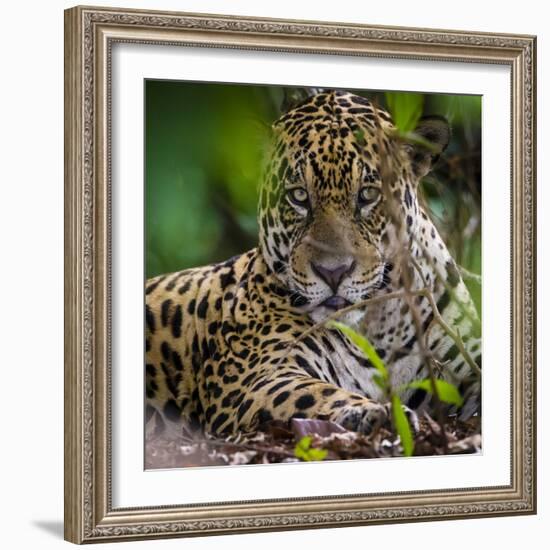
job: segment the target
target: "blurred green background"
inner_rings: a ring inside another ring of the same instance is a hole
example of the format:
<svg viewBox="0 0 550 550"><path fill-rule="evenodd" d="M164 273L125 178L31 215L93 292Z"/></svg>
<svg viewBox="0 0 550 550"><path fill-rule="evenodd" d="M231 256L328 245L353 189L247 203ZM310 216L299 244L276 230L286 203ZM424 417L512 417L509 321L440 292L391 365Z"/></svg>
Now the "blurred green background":
<svg viewBox="0 0 550 550"><path fill-rule="evenodd" d="M285 95L282 86L235 85L147 80L146 85L146 117L145 241L146 277L223 260L257 245L256 205L263 157L271 123L279 117ZM386 109L390 105L393 116L405 120L431 114L445 116L452 126L452 141L434 170L422 182L421 196L454 257L461 266L477 275L481 272L481 97L437 94L389 93L374 91L355 91L373 100ZM480 312L481 288L476 282L466 281Z"/></svg>

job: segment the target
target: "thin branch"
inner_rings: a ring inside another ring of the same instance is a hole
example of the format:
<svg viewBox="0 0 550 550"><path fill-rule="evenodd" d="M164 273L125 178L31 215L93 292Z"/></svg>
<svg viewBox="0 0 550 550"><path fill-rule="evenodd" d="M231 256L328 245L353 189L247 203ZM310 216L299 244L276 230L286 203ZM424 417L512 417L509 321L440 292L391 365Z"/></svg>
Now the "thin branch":
<svg viewBox="0 0 550 550"><path fill-rule="evenodd" d="M427 298L431 306L435 321L439 324L445 333L451 338L470 367L476 374L479 377L481 377L481 370L472 358L468 351L465 348L459 332L452 329L444 319L438 309L432 293L427 289L422 289L416 293Z"/></svg>
<svg viewBox="0 0 550 550"><path fill-rule="evenodd" d="M443 410L437 387L431 352L427 347L420 314L413 301L412 290L413 283L409 265L413 265L421 272L413 257L409 248L402 245L397 258L400 265L398 269L405 291L405 300L412 316L415 329L417 345L426 364L431 385L431 391L435 404L435 408L442 436L442 440L445 454L448 450L448 443L445 430ZM377 120L377 130L376 135L380 156L380 176L385 196L385 203L401 237L397 242L404 243L407 232L402 219L396 199L390 191L390 186L394 176L394 172L392 164L393 156L382 135L381 122L376 107L374 113Z"/></svg>
<svg viewBox="0 0 550 550"><path fill-rule="evenodd" d="M347 313L352 311L381 303L389 300L398 299L404 299L406 296L406 290L400 290L364 300L351 305L334 312L323 320L313 325L303 332L290 343L286 353L279 358L276 365L288 357L289 354L295 346L306 338L320 329L325 328L326 323L332 320L336 320ZM410 291L411 297L422 296L427 298L433 313L433 321L439 324L442 329L454 342L470 366L478 376L481 376L481 371L477 365L473 360L465 348L460 335L451 329L442 316L438 309L434 298L431 291L427 288Z"/></svg>
<svg viewBox="0 0 550 550"><path fill-rule="evenodd" d="M366 299L338 310L328 316L322 321L316 323L303 332L291 342L289 342L289 346L285 354L280 357L276 364L279 365L282 360L286 358L292 349L300 342L312 334L325 327L326 323L332 320L336 320L347 313L360 309L365 308L366 306L378 304L388 300L404 298L404 291L396 291L387 294Z"/></svg>
<svg viewBox="0 0 550 550"><path fill-rule="evenodd" d="M472 272L461 266L458 266L459 272L460 270L461 275L464 280L470 280L481 286L482 282L482 277L479 275Z"/></svg>
<svg viewBox="0 0 550 550"><path fill-rule="evenodd" d="M414 241L419 245L422 250L424 259L430 264L439 281L443 284L448 293L464 314L473 324L477 331L481 331L481 324L478 318L471 313L465 305L458 297L454 289L441 274L432 261L427 250L421 241L414 236L413 237Z"/></svg>

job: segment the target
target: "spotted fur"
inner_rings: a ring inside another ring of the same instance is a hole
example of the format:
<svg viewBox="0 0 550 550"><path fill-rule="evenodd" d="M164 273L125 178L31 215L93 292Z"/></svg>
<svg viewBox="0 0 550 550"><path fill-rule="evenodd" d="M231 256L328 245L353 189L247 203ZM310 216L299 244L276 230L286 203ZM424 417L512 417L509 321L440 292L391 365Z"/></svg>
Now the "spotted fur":
<svg viewBox="0 0 550 550"><path fill-rule="evenodd" d="M308 329L341 307L401 290L406 276L412 289L429 287L444 318L460 335L471 356L480 364L481 351L476 312L453 258L418 200L417 185L447 144L450 130L444 120L433 118L422 121L416 131L434 145L430 148L412 147L393 138L391 117L366 99L346 92L320 92L280 118L273 126L273 141L260 195L259 212L259 246L225 262L153 278L146 284L146 386L148 415L158 411L166 423L177 426L184 424L219 435L251 430L270 419L287 420L294 417L328 419L364 433L387 417L381 391L372 378L376 370L355 346L337 330L322 326L303 338ZM389 367L393 386L400 389L410 381L427 377L411 309L402 297L372 304L344 315L342 320L363 330ZM414 303L429 351L444 365L436 374L458 385L468 398L463 412L470 415L479 408L479 383L453 341L442 331L426 298L418 297ZM403 390L402 397L411 409L430 407L429 397L423 390ZM392 179L386 189L381 183L381 149L392 158ZM395 258L405 246L418 267L405 274ZM394 211L387 209L392 200Z"/></svg>

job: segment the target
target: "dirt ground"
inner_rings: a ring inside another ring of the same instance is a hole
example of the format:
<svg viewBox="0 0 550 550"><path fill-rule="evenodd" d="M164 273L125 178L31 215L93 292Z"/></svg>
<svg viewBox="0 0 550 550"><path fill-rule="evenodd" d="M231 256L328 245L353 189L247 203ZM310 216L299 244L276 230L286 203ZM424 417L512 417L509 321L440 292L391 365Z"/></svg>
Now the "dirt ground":
<svg viewBox="0 0 550 550"><path fill-rule="evenodd" d="M151 469L253 464L287 463L318 459L321 455L323 460L340 460L382 458L403 456L403 450L399 439L388 427L382 427L368 436L349 431L334 423L325 421L293 419L288 423L276 421L263 425L254 434L241 434L224 439L214 438L198 433L191 433L183 429L182 434L168 435L160 432L159 427L151 424L146 427L146 468ZM475 453L481 450L481 417L474 417L466 422L459 421L456 417L445 418L443 436L440 425L425 413L420 419L418 431L414 435L414 456ZM299 452L304 444L314 452Z"/></svg>

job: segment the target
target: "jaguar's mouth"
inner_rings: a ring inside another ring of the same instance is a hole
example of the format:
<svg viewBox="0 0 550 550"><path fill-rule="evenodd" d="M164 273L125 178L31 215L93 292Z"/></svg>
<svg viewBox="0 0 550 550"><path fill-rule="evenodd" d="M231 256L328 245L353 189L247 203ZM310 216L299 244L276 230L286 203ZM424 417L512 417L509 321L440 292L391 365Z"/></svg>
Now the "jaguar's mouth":
<svg viewBox="0 0 550 550"><path fill-rule="evenodd" d="M341 296L333 295L320 304L320 305L332 310L337 311L346 307L353 304L351 302Z"/></svg>

